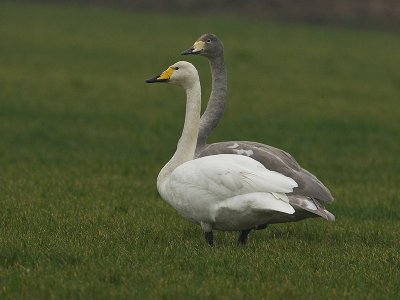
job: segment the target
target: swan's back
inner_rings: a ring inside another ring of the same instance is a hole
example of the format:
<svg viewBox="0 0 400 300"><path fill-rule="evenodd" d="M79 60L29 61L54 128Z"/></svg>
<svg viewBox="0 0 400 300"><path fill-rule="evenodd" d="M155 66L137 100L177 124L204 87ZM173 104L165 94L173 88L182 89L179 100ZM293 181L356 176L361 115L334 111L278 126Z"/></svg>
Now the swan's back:
<svg viewBox="0 0 400 300"><path fill-rule="evenodd" d="M225 230L235 230L247 228L246 226L254 226L267 222L274 213L293 214L294 210L289 203L286 193L290 193L298 185L294 180L276 172L267 170L262 164L249 157L229 154L220 154L222 155L209 156L186 162L175 169L164 183L158 187L162 197L168 202L182 215L195 223L206 222L212 224L214 228Z"/></svg>
<svg viewBox="0 0 400 300"><path fill-rule="evenodd" d="M298 185L294 180L277 172L271 171L267 169L259 162L249 157L239 155L225 154L219 154L200 158L195 160L189 161L181 165L172 172L170 179L180 184L208 190L209 192L220 196L225 195L229 197L252 192L266 192L289 193Z"/></svg>
<svg viewBox="0 0 400 300"><path fill-rule="evenodd" d="M248 156L259 162L268 169L280 173L293 179L298 183L298 187L294 188L293 194L312 198L327 202L332 202L333 198L330 192L321 181L318 180L313 174L302 168L292 156L283 150L267 145L259 143L246 141L230 141L228 142L223 142L210 144L199 150L196 154L199 157L222 154L222 153L233 154L239 154Z"/></svg>

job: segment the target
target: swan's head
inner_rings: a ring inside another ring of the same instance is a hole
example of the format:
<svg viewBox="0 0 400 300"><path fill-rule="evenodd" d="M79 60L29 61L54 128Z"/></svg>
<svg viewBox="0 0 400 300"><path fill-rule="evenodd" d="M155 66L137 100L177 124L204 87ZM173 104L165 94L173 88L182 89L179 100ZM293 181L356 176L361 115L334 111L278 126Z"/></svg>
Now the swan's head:
<svg viewBox="0 0 400 300"><path fill-rule="evenodd" d="M152 83L163 82L170 83L182 86L182 87L187 88L191 86L195 83L199 81L198 73L196 68L190 63L185 61L179 61L169 67L163 72L159 75L145 81L148 83Z"/></svg>
<svg viewBox="0 0 400 300"><path fill-rule="evenodd" d="M211 33L208 33L204 34L196 41L192 47L186 50L181 53L182 55L186 55L195 54L207 57L207 58L211 58L223 55L223 45L221 41L219 40L217 36Z"/></svg>

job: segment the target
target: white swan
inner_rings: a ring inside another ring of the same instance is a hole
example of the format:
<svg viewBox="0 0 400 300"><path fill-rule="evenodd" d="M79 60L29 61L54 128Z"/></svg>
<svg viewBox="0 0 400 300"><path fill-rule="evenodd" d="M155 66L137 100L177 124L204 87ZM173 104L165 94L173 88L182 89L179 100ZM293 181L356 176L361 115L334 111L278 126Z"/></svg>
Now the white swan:
<svg viewBox="0 0 400 300"><path fill-rule="evenodd" d="M267 170L262 164L249 157L230 154L222 154L204 157L193 160L196 147L200 121L201 101L201 89L197 70L191 63L180 61L171 66L160 75L147 80L148 83L161 82L166 82L179 85L185 89L187 97L185 120L181 138L179 140L175 154L159 173L157 180L157 188L162 198L177 210L183 217L201 226L204 231L207 242L212 246L213 242L212 230L248 230L258 225L266 223L280 214L293 214L295 210L289 203L286 193L292 192L294 188L298 186L294 180L279 173ZM246 236L238 239L241 244L246 242Z"/></svg>

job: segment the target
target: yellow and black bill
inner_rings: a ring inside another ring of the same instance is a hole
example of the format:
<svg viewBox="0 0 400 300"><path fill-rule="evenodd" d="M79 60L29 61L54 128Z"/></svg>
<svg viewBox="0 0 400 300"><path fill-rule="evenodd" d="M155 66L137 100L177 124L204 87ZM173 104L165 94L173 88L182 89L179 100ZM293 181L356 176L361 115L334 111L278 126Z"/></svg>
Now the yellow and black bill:
<svg viewBox="0 0 400 300"><path fill-rule="evenodd" d="M173 68L169 67L168 69L161 73L161 75L156 76L146 80L145 82L148 83L165 82L169 81L172 74L174 70Z"/></svg>
<svg viewBox="0 0 400 300"><path fill-rule="evenodd" d="M196 41L192 47L182 52L181 55L186 55L197 54L201 53L204 49L205 43L204 41Z"/></svg>

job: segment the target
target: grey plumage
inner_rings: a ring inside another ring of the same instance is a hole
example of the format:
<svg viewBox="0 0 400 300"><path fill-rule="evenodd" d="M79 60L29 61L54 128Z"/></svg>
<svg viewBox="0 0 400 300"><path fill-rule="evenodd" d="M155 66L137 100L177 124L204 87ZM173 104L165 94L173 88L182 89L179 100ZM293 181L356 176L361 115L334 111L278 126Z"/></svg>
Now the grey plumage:
<svg viewBox="0 0 400 300"><path fill-rule="evenodd" d="M295 188L292 194L299 195L322 200L328 202L333 201L333 198L329 190L311 173L301 167L291 155L284 151L270 146L255 142L241 141L231 141L227 142L222 142L206 145L200 148L199 157L219 154L223 153L230 154L239 154L238 152L248 153L249 149L254 153L248 156L262 163L266 168L283 174L294 179L298 183L299 187Z"/></svg>
<svg viewBox="0 0 400 300"><path fill-rule="evenodd" d="M223 55L219 55L209 59L209 62L212 74L212 89L210 97L206 109L201 118L199 132L198 137L198 141L196 149L196 153L198 154L201 148L202 148L206 145L206 141L208 137L218 124L222 118L224 113L225 107L225 101L219 99L226 99L227 93L227 79L226 72Z"/></svg>
<svg viewBox="0 0 400 300"><path fill-rule="evenodd" d="M223 115L227 94L227 76L224 62L223 43L213 34L208 33L203 35L198 39L204 46L199 50L192 47L181 54L197 54L208 58L210 65L212 76L212 91L205 111L201 118L200 128L195 156L196 158L206 156L220 154L240 154L247 155L263 164L267 169L281 173L292 178L299 184L289 196L290 204L294 207L296 211L293 215L283 214L277 214L275 219L268 223L280 223L298 221L305 218L316 217L321 217L332 222L335 218L334 215L327 211L321 202L332 202L333 198L329 190L313 174L302 168L292 156L283 150L267 145L259 143L246 141L230 141L210 144L206 144L206 140L213 130L217 126Z"/></svg>

